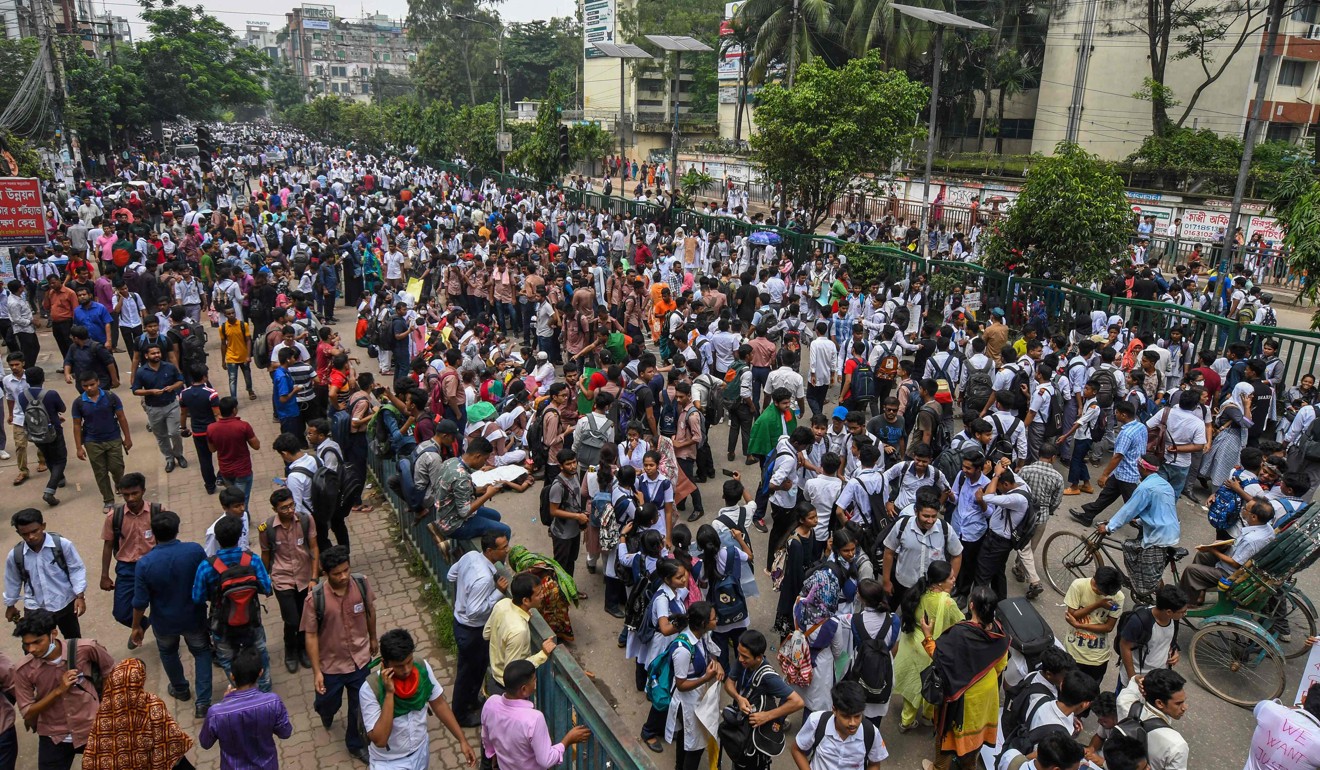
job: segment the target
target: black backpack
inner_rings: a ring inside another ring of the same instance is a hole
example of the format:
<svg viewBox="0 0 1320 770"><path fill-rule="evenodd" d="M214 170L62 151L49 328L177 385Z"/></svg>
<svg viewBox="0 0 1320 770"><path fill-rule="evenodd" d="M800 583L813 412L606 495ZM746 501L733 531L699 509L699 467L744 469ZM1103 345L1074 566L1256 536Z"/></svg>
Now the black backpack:
<svg viewBox="0 0 1320 770"><path fill-rule="evenodd" d="M1034 731L1030 729L1031 722L1042 707L1058 699L1043 683L1036 682L1015 691L1004 713L1004 722L1000 729L1006 737L1001 750L1013 749L1023 753L1031 753L1039 741L1051 732L1063 729L1060 725L1045 725ZM1041 695L1031 704L1032 696Z"/></svg>
<svg viewBox="0 0 1320 770"><path fill-rule="evenodd" d="M1010 646L1020 654L1027 663L1029 669L1035 669L1039 664L1044 651L1055 645L1055 637L1051 628L1034 605L1023 597L1016 597L1002 600L997 607L996 616L1010 641Z"/></svg>
<svg viewBox="0 0 1320 770"><path fill-rule="evenodd" d="M1022 388L1030 386L1030 378L1026 367L1019 362L1006 364L1004 368L1009 369L1014 373L1008 389L1016 395L1022 392Z"/></svg>
<svg viewBox="0 0 1320 770"><path fill-rule="evenodd" d="M192 365L206 362L206 351L207 335L205 329L199 324L187 321L171 330L179 340L180 348L180 360L182 364Z"/></svg>
<svg viewBox="0 0 1320 770"><path fill-rule="evenodd" d="M1103 409L1108 409L1113 406L1117 397L1118 385L1114 371L1107 369L1097 369L1088 380L1088 384L1092 385L1096 392L1096 401L1098 406Z"/></svg>
<svg viewBox="0 0 1320 770"><path fill-rule="evenodd" d="M864 359L854 359L856 364L850 383L850 399L855 402L868 403L877 397L875 376L871 366Z"/></svg>
<svg viewBox="0 0 1320 770"><path fill-rule="evenodd" d="M660 395L661 406L658 418L657 425L660 435L672 438L677 434L679 415L676 399L669 397L667 388L662 388Z"/></svg>
<svg viewBox="0 0 1320 770"><path fill-rule="evenodd" d="M325 581L317 583L311 590L313 601L315 617L318 630L323 627L325 612ZM357 585L368 613L372 612L371 606L367 604L368 589L365 575L352 573L351 578Z"/></svg>
<svg viewBox="0 0 1320 770"><path fill-rule="evenodd" d="M812 743L806 753L809 759L813 758L817 749L827 733L828 728L833 718L833 713L829 711L819 712L818 722L814 731ZM864 740L864 757L868 757L873 746L878 737L878 731L874 724L868 719L862 719L862 725ZM870 764L868 760L863 759L865 764Z"/></svg>
<svg viewBox="0 0 1320 770"><path fill-rule="evenodd" d="M1012 437L1017 431L1021 421L1014 417L1007 430L1003 429L1000 415L991 415L990 421L996 429L996 437L991 441L986 458L996 463L1000 458L1013 458L1015 447Z"/></svg>
<svg viewBox="0 0 1320 770"><path fill-rule="evenodd" d="M986 369L980 370L972 369L968 379L964 396L964 403L969 410L980 411L988 402L994 390L993 385L993 377L991 373L993 369L993 361Z"/></svg>
<svg viewBox="0 0 1320 770"><path fill-rule="evenodd" d="M1064 432L1063 418L1064 402L1057 381L1053 383L1053 390L1050 401L1050 413L1045 422L1044 438L1056 438Z"/></svg>
<svg viewBox="0 0 1320 770"><path fill-rule="evenodd" d="M866 693L866 703L875 705L884 704L889 701L893 687L893 662L890 652L885 646L883 632L874 637L868 635L863 618L863 613L853 613L851 626L855 642L855 652L849 669L843 680L858 682ZM892 622L892 616L885 612L885 628Z"/></svg>
<svg viewBox="0 0 1320 770"><path fill-rule="evenodd" d="M28 440L35 444L42 445L54 442L59 434L44 403L44 396L49 391L39 388L33 396L29 388L27 402L24 408L24 427Z"/></svg>
<svg viewBox="0 0 1320 770"><path fill-rule="evenodd" d="M550 402L548 398L539 408L538 412L534 415L526 433L526 440L529 454L535 466L540 467L545 465L548 459L548 447L545 441L544 432L544 423L545 417L550 408Z"/></svg>
<svg viewBox="0 0 1320 770"><path fill-rule="evenodd" d="M312 511L320 511L329 513L338 511L340 506L342 489L342 480L338 469L331 469L328 465L321 463L317 458L317 468L314 472L300 466L294 466L289 469L290 474L298 474L306 476L310 479L310 503Z"/></svg>
<svg viewBox="0 0 1320 770"><path fill-rule="evenodd" d="M933 456L937 456L950 446L952 440L948 426L944 421L938 402L931 401L924 404L918 412L927 411L932 414L933 425L929 445Z"/></svg>
<svg viewBox="0 0 1320 770"><path fill-rule="evenodd" d="M1153 717L1142 719L1140 717L1143 706L1143 702L1139 701L1132 704L1128 711L1127 716L1115 725L1115 731L1121 734L1139 741L1142 745L1146 747L1149 734L1157 729L1173 729L1163 718Z"/></svg>

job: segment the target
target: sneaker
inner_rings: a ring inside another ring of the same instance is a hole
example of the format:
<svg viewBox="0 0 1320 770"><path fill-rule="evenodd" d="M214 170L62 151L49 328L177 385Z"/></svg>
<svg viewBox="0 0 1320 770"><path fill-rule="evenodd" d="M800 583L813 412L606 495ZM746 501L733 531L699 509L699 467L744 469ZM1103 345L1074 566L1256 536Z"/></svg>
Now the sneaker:
<svg viewBox="0 0 1320 770"><path fill-rule="evenodd" d="M1025 597L1028 601L1033 600L1040 596L1044 591L1043 585L1040 582L1030 584L1026 592Z"/></svg>
<svg viewBox="0 0 1320 770"><path fill-rule="evenodd" d="M11 454L4 450L0 450L0 460L7 460L11 459Z"/></svg>
<svg viewBox="0 0 1320 770"><path fill-rule="evenodd" d="M768 533L768 528L764 522L765 521L753 519L753 525L757 530L759 532L764 533Z"/></svg>

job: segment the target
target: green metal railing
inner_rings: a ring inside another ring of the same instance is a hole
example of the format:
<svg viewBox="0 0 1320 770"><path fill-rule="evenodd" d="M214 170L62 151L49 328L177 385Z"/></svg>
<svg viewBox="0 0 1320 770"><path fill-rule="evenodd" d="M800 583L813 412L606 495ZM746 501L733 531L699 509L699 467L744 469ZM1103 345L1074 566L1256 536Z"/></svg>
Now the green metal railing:
<svg viewBox="0 0 1320 770"><path fill-rule="evenodd" d="M874 259L891 280L920 276L955 275L965 290L982 292L982 309L977 317L984 320L992 307L1003 307L1007 313L1018 298L1028 306L1037 297L1044 298L1052 325L1073 318L1077 312L1100 309L1128 320L1136 319L1143 327L1163 336L1175 325L1182 326L1188 339L1199 348L1220 352L1234 341L1247 341L1257 353L1262 339L1273 338L1280 341L1280 358L1285 364L1285 384L1295 383L1302 374L1315 372L1320 364L1320 332L1303 329L1241 325L1231 319L1164 303L1115 297L1066 282L1012 275L965 262L927 259L891 246L857 246L832 237L763 225L755 225L737 218L712 216L688 209L670 211L651 203L564 188L566 199L573 204L628 217L651 217L668 213L674 226L732 236L767 230L781 236L780 249L800 265L817 252L842 251L846 246L852 254ZM1153 238L1152 253L1163 252L1165 268L1185 261L1192 242L1168 243ZM459 174L494 177L502 187L533 188L538 184L533 180L510 174L482 173L439 164ZM934 291L928 308L942 308L947 296L941 291ZM1203 253L1210 266L1217 251L1211 248Z"/></svg>
<svg viewBox="0 0 1320 770"><path fill-rule="evenodd" d="M537 708L544 714L552 737L562 737L573 725L586 725L593 735L589 740L567 750L563 767L572 770L657 770L648 752L634 737L636 731L623 723L608 701L568 651L562 645L550 655L547 662L538 668ZM368 462L378 488L385 496L394 514L397 525L406 542L421 558L432 578L452 603L452 585L445 579L450 565L423 524L418 524L402 500L386 482L398 473L397 460L379 457L372 443L368 450ZM553 638L554 634L539 613L533 613L532 626L533 646L538 648L544 639Z"/></svg>

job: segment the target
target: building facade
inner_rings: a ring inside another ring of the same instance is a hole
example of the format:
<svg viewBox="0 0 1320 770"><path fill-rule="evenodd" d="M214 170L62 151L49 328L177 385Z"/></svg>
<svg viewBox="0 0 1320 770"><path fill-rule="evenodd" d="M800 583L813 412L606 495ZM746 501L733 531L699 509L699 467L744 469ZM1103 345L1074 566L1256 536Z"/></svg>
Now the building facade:
<svg viewBox="0 0 1320 770"><path fill-rule="evenodd" d="M314 94L329 94L359 101L369 101L382 77L407 77L410 64L416 59L418 47L407 37L405 22L377 14L355 19L339 18L333 6L303 5L286 14L287 28L282 49L284 55Z"/></svg>

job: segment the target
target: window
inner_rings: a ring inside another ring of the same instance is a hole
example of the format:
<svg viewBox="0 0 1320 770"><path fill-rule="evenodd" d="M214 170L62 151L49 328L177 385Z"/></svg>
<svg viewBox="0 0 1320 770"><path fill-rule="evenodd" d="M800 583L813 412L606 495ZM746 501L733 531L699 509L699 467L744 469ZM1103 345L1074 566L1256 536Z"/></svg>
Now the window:
<svg viewBox="0 0 1320 770"><path fill-rule="evenodd" d="M1303 61L1286 59L1281 62L1277 82L1279 85L1288 86L1301 86L1305 80L1307 67L1307 63Z"/></svg>
<svg viewBox="0 0 1320 770"><path fill-rule="evenodd" d="M1275 141L1292 142L1296 140L1298 136L1300 127L1296 125L1284 123L1272 123L1268 124L1266 135L1266 141Z"/></svg>
<svg viewBox="0 0 1320 770"><path fill-rule="evenodd" d="M388 62L392 61L392 56L390 52L385 52L383 55L383 61Z"/></svg>
<svg viewBox="0 0 1320 770"><path fill-rule="evenodd" d="M1314 4L1307 3L1294 10L1291 16L1293 21L1309 24L1315 24L1317 20L1317 6Z"/></svg>
<svg viewBox="0 0 1320 770"><path fill-rule="evenodd" d="M341 33L337 33L335 36L336 41L341 43L344 42L345 36Z"/></svg>

